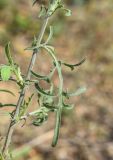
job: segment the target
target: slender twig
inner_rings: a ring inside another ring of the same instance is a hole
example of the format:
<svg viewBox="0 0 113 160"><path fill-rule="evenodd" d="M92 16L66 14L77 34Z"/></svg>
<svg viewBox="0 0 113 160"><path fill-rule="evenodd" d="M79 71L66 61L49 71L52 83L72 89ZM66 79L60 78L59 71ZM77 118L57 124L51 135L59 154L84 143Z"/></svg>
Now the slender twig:
<svg viewBox="0 0 113 160"><path fill-rule="evenodd" d="M13 131L14 133L14 129L16 124L14 121L18 115L19 113L19 111L24 99L26 90L27 89L27 85L25 84L21 91L20 96L17 103L15 112L13 118L10 123L7 133L4 145L2 150L2 154L8 153L7 152L8 148L11 142ZM37 54L39 51L37 48L35 51L34 49L32 56L29 66L26 77L25 81L26 80L30 80L31 76L31 71L33 68L36 60ZM44 21L40 32L38 37L37 44L38 46L41 42L43 37L48 21L49 17L45 19L44 20Z"/></svg>

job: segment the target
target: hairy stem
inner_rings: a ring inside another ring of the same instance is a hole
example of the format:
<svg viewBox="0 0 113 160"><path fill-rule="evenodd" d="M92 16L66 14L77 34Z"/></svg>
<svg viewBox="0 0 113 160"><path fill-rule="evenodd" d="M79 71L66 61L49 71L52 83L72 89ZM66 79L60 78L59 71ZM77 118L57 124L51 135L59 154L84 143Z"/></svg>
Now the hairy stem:
<svg viewBox="0 0 113 160"><path fill-rule="evenodd" d="M2 150L2 154L7 154L8 150L10 144L12 139L12 135L14 131L16 123L14 120L15 120L19 113L21 105L22 105L25 95L25 93L27 89L27 84L25 84L21 91L16 107L16 108L13 118L10 123L6 136L5 142ZM27 81L30 80L31 76L31 71L33 68L36 60L37 54L39 51L37 48L35 51L34 49L32 56L28 69L26 77L25 81L26 79ZM44 19L44 21L42 25L41 30L38 37L37 44L37 45L41 43L43 36L45 32L45 31L48 21L49 18L45 18L47 19Z"/></svg>

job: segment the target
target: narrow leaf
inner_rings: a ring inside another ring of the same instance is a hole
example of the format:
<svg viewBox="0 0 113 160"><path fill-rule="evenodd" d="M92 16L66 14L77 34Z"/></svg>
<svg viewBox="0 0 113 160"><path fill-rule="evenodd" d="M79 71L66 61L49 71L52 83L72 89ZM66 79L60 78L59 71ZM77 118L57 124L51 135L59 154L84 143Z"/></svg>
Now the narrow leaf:
<svg viewBox="0 0 113 160"><path fill-rule="evenodd" d="M50 83L50 78L51 77L47 76L40 75L32 71L31 70L32 75L37 78L41 80L43 80L47 82L48 83Z"/></svg>
<svg viewBox="0 0 113 160"><path fill-rule="evenodd" d="M60 61L59 62L64 65L71 68L71 70L74 70L75 67L79 66L84 63L86 59L85 58L78 63L74 64L70 64L64 63Z"/></svg>
<svg viewBox="0 0 113 160"><path fill-rule="evenodd" d="M10 41L7 45L6 43L5 49L5 53L8 61L11 66L13 64L13 60L10 52Z"/></svg>
<svg viewBox="0 0 113 160"><path fill-rule="evenodd" d="M52 142L52 147L55 147L57 144L59 136L60 129L61 121L61 115L63 107L64 106L59 106L57 111L56 112L56 123L55 127L54 134Z"/></svg>
<svg viewBox="0 0 113 160"><path fill-rule="evenodd" d="M56 111L57 110L57 106L51 105L50 105L47 103L43 103L44 107L48 108L50 112L51 111Z"/></svg>
<svg viewBox="0 0 113 160"><path fill-rule="evenodd" d="M12 107L10 106L15 107L17 106L14 104L4 104L0 103L0 108L5 107Z"/></svg>
<svg viewBox="0 0 113 160"><path fill-rule="evenodd" d="M11 91L4 89L0 89L0 92L5 92L10 94L14 96L16 95Z"/></svg>
<svg viewBox="0 0 113 160"><path fill-rule="evenodd" d="M68 98L74 96L79 96L79 95L84 93L85 91L86 93L86 87L82 87L80 88L76 91L72 93L64 92L63 91L63 96L68 97Z"/></svg>
<svg viewBox="0 0 113 160"><path fill-rule="evenodd" d="M46 92L40 87L38 83L35 83L35 87L39 93L44 95L51 96L55 96Z"/></svg>
<svg viewBox="0 0 113 160"><path fill-rule="evenodd" d="M31 74L37 78L42 79L47 79L47 76L41 75L38 74L32 71L31 70Z"/></svg>

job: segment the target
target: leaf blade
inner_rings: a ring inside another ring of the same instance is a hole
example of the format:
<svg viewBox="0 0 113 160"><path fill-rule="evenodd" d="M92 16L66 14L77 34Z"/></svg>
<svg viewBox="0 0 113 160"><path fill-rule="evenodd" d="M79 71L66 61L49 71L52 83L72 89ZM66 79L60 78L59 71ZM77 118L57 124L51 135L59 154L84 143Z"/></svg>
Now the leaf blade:
<svg viewBox="0 0 113 160"><path fill-rule="evenodd" d="M0 103L0 108L5 107L12 107L10 106L15 107L17 106L14 104L4 104Z"/></svg>
<svg viewBox="0 0 113 160"><path fill-rule="evenodd" d="M38 83L35 83L35 87L39 93L44 95L49 96L55 97L55 96L46 92L40 87Z"/></svg>
<svg viewBox="0 0 113 160"><path fill-rule="evenodd" d="M12 92L12 91L4 89L0 89L0 92L5 92L10 94L14 96L16 95Z"/></svg>
<svg viewBox="0 0 113 160"><path fill-rule="evenodd" d="M9 66L4 65L1 69L1 77L3 81L8 81L11 75L11 67Z"/></svg>
<svg viewBox="0 0 113 160"><path fill-rule="evenodd" d="M65 92L63 92L63 96L68 97L68 98L74 96L78 96L86 92L87 88L86 87L82 87L76 90L76 91L71 93Z"/></svg>
<svg viewBox="0 0 113 160"><path fill-rule="evenodd" d="M5 47L5 53L9 64L12 65L13 64L13 60L10 52L10 42L8 42Z"/></svg>

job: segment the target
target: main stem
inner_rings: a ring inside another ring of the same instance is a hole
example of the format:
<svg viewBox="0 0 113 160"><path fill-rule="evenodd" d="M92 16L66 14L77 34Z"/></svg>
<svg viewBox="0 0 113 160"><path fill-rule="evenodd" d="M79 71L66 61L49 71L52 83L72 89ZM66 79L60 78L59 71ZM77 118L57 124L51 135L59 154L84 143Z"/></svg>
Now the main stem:
<svg viewBox="0 0 113 160"><path fill-rule="evenodd" d="M6 154L5 153L7 154L8 149L11 142L13 133L15 128L16 123L14 123L15 118L18 116L20 109L21 106L23 102L25 95L25 93L27 89L27 84L25 84L21 91L16 107L16 108L13 118L10 123L6 136L5 142L2 150L2 154ZM25 81L26 80L30 80L31 76L31 71L33 68L36 60L37 54L40 51L38 50L34 50L28 69L26 77ZM48 16L46 19L45 18L41 28L37 41L37 45L39 45L41 42L46 29L49 18Z"/></svg>

